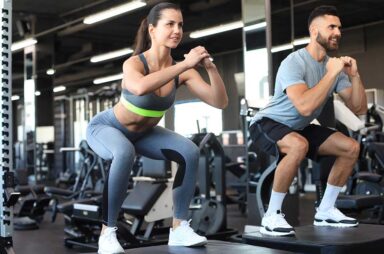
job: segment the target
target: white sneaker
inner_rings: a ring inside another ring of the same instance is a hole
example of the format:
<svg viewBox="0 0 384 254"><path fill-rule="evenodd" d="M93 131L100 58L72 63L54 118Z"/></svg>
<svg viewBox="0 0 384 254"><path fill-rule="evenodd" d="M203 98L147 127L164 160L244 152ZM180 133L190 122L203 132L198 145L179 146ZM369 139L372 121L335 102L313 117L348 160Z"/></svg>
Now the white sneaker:
<svg viewBox="0 0 384 254"><path fill-rule="evenodd" d="M203 236L196 234L190 226L189 221L182 221L180 225L174 231L171 227L170 231L168 245L173 246L202 246L206 244L207 242L207 238Z"/></svg>
<svg viewBox="0 0 384 254"><path fill-rule="evenodd" d="M117 227L108 227L104 230L103 234L100 235L98 243L99 248L98 250L98 254L118 254L125 253L124 250L118 241L116 237L116 233Z"/></svg>
<svg viewBox="0 0 384 254"><path fill-rule="evenodd" d="M279 210L275 213L267 214L265 214L261 222L262 226L260 230L260 233L273 236L281 236L294 235L295 233L293 227L289 225L285 219L285 215Z"/></svg>
<svg viewBox="0 0 384 254"><path fill-rule="evenodd" d="M356 219L349 217L346 216L336 208L334 207L326 211L323 211L317 210L316 215L315 213L314 224L316 226L323 226L342 227L354 227L358 225L358 221Z"/></svg>

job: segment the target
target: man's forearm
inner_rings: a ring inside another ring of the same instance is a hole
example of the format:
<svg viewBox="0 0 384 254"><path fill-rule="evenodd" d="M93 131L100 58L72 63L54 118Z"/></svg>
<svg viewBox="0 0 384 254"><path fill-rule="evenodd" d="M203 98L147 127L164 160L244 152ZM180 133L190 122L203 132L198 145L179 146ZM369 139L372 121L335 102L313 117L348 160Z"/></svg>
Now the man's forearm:
<svg viewBox="0 0 384 254"><path fill-rule="evenodd" d="M365 114L367 110L367 100L364 86L363 85L360 77L358 73L355 77L350 77L350 80L352 84L352 92L350 100L350 107L352 111L356 114L360 115L361 114Z"/></svg>
<svg viewBox="0 0 384 254"><path fill-rule="evenodd" d="M336 76L332 74L328 73L319 81L319 83L318 84L304 92L301 97L299 101L303 108L307 110L304 110L304 112L310 112L311 115L313 111L314 111L321 105L322 105L327 98L328 98L328 94L331 87L335 80Z"/></svg>

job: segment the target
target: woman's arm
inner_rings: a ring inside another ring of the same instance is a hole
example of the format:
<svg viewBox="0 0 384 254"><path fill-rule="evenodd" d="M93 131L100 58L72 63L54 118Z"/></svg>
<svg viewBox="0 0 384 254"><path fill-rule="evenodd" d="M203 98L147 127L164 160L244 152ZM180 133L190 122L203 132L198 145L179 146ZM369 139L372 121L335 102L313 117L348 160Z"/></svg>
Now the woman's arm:
<svg viewBox="0 0 384 254"><path fill-rule="evenodd" d="M166 84L173 79L178 75L193 67L199 63L204 57L208 57L209 55L203 47L196 47L188 53L183 61L147 75L144 75L144 67L141 61L138 56L134 56L125 61L123 65L123 86L131 92L136 95L143 95L154 91Z"/></svg>
<svg viewBox="0 0 384 254"><path fill-rule="evenodd" d="M226 91L225 86L221 77L214 63L213 63L208 57L204 59L202 63L206 70L209 76L210 84L206 83L195 69L191 69L182 74L184 82L189 90L199 98L203 101L212 106L218 108L223 109L227 106L228 102L228 97Z"/></svg>

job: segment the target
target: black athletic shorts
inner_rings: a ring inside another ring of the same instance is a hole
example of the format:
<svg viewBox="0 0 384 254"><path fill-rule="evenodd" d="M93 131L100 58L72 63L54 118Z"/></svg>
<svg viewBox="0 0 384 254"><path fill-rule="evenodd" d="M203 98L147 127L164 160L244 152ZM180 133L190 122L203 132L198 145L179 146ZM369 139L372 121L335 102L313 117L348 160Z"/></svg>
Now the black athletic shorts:
<svg viewBox="0 0 384 254"><path fill-rule="evenodd" d="M329 136L337 131L322 126L311 124L306 127L302 130L294 130L289 127L285 125L268 118L264 117L260 120L259 120L250 126L250 136L256 147L261 150L271 155L278 155L279 151L277 145L277 141L281 140L284 136L291 132L295 132L299 134L304 137L308 141L309 147L306 157L316 161L317 157L317 153L320 146Z"/></svg>

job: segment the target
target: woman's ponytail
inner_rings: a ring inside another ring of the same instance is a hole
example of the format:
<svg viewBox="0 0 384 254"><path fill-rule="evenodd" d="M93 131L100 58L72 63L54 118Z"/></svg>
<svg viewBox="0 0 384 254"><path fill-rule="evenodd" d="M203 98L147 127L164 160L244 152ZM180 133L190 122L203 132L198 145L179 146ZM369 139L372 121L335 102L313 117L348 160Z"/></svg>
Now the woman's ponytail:
<svg viewBox="0 0 384 254"><path fill-rule="evenodd" d="M149 36L148 29L148 23L147 18L144 18L141 23L136 35L134 47L135 47L133 54L133 55L137 55L145 51L151 47L151 40Z"/></svg>

